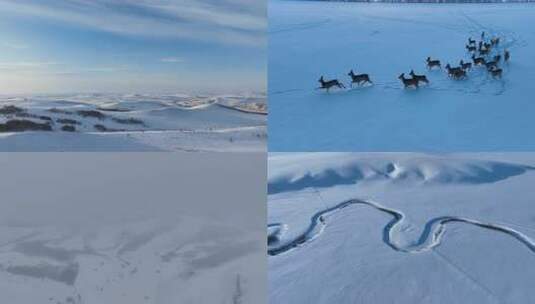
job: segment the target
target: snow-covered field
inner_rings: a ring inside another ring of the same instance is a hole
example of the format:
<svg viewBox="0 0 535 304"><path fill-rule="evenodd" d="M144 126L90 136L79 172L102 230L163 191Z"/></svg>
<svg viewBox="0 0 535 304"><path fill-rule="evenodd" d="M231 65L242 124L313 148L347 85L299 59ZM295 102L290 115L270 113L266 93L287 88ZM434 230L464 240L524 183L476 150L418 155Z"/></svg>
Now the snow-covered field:
<svg viewBox="0 0 535 304"><path fill-rule="evenodd" d="M224 304L266 303L265 186L265 157L260 153L235 154L219 153L190 154L186 153L96 153L31 153L5 154L0 156L2 174L0 182L0 293L3 300L13 304L47 303L54 304L92 304L97 303Z"/></svg>
<svg viewBox="0 0 535 304"><path fill-rule="evenodd" d="M265 151L267 134L266 127L266 119L267 109L265 96L256 94L237 96L142 95L89 94L82 95L14 97L6 96L0 97L0 151Z"/></svg>
<svg viewBox="0 0 535 304"><path fill-rule="evenodd" d="M269 0L269 98L270 102L269 145L270 151L517 151L535 150L535 141L529 140L535 126L533 116L535 109L533 86L535 82L535 64L533 60L535 49L534 4L380 4L309 1L287 1ZM502 63L503 79L492 79L484 68L475 68L469 71L467 80L454 80L447 76L444 67L447 63L457 67L459 60L470 61L470 55L465 48L468 38L479 39L483 30L488 40L492 36L501 37L499 52L509 48L512 60L507 64ZM412 68L418 74L426 74L430 84L417 89L404 89L398 77L403 71L407 77ZM368 73L375 85L350 88L348 73L352 68L356 74ZM348 89L325 91L316 90L321 75L328 79L338 78ZM429 56L442 61L443 70L427 70L425 60Z"/></svg>
<svg viewBox="0 0 535 304"><path fill-rule="evenodd" d="M432 155L408 153L359 153L349 154L331 153L291 154L270 154L268 168L268 209L269 297L271 303L396 303L401 304L424 303L531 303L533 299L533 283L535 279L535 216L533 186L535 182L535 154L506 153L502 154L450 154Z"/></svg>

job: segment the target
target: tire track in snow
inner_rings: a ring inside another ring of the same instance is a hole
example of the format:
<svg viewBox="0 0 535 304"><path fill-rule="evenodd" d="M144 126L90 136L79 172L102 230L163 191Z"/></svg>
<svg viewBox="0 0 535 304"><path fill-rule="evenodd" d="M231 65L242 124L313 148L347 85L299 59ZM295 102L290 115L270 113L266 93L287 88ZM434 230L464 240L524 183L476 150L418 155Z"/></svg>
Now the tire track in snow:
<svg viewBox="0 0 535 304"><path fill-rule="evenodd" d="M437 20L429 21L425 21L421 19L420 20L407 18L408 17L394 17L374 14L370 14L362 13L361 16L375 22L379 22L388 21L396 23L407 24L419 26L426 26L450 31L458 33L462 33L466 30L463 26L456 22L438 22Z"/></svg>
<svg viewBox="0 0 535 304"><path fill-rule="evenodd" d="M331 18L327 18L322 20L317 21L305 22L301 23L291 24L270 30L268 34L271 35L287 32L312 29L320 27L327 24L331 22L332 20Z"/></svg>
<svg viewBox="0 0 535 304"><path fill-rule="evenodd" d="M448 224L457 222L471 225L493 231L503 233L514 238L528 248L531 252L535 253L535 243L532 239L520 232L507 226L498 224L480 221L464 217L454 216L443 216L435 218L427 222L421 235L416 243L412 245L405 246L398 243L396 237L397 232L396 227L403 222L405 216L402 212L386 207L374 202L356 199L352 199L320 211L314 214L306 231L292 240L279 246L272 246L268 250L268 254L272 256L284 253L312 241L320 235L324 230L326 226L326 222L325 217L330 214L336 212L353 205L364 205L372 207L382 212L389 214L393 219L386 224L383 229L383 242L396 251L414 254L429 251L440 245ZM282 225L278 223L270 225Z"/></svg>

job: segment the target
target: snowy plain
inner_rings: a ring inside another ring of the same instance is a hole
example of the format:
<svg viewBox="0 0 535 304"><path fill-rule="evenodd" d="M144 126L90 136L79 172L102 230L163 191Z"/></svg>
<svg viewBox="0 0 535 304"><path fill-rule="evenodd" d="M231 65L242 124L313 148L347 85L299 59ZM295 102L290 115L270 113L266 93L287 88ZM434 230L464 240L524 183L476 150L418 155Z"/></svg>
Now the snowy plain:
<svg viewBox="0 0 535 304"><path fill-rule="evenodd" d="M268 167L268 231L269 297L271 303L399 303L530 303L533 299L533 282L535 278L535 218L533 187L535 180L535 153L433 154L393 153L270 153Z"/></svg>
<svg viewBox="0 0 535 304"><path fill-rule="evenodd" d="M535 110L533 87L535 80L535 64L533 60L535 49L534 4L412 4L356 3L317 1L291 1L269 0L269 86L268 95L270 102L269 151L439 151L527 151L535 149L535 142L530 140L534 126L533 114ZM494 79L482 68L475 68L468 72L468 79L455 81L447 76L444 67L448 63L457 67L459 60L470 61L470 55L465 48L468 38L479 39L482 31L486 31L486 37L494 36L501 37L500 53L506 48L512 53L510 63L501 65L504 71L502 79ZM426 74L431 84L417 89L405 89L397 77L403 72L407 75L412 68L418 74ZM350 89L348 72L352 69L358 74L367 72L374 84ZM325 91L316 90L321 75L328 79L338 79L349 89ZM443 70L427 70L425 60L429 56L442 61Z"/></svg>
<svg viewBox="0 0 535 304"><path fill-rule="evenodd" d="M0 295L11 304L47 303L54 304L92 304L96 303L167 304L175 303L194 304L229 304L266 303L265 186L265 156L260 153L235 154L209 153L196 154L184 153L4 153L0 157L2 172L0 190L3 194L0 203Z"/></svg>
<svg viewBox="0 0 535 304"><path fill-rule="evenodd" d="M255 94L208 96L138 94L75 94L56 96L0 96L0 151L235 151L252 152L265 151L267 134L266 125L266 117L267 111L265 94ZM10 130L8 123L21 120L33 122L47 130ZM66 132L65 127L73 128Z"/></svg>

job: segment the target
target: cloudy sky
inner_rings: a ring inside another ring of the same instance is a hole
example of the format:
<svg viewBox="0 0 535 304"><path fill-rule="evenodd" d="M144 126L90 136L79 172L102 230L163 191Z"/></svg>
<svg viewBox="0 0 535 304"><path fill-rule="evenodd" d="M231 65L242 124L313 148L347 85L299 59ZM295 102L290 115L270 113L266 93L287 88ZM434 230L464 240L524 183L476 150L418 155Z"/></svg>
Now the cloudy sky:
<svg viewBox="0 0 535 304"><path fill-rule="evenodd" d="M261 91L265 90L266 56L266 0L23 0L0 0L0 94L27 94L93 92L134 92L139 93L206 92Z"/></svg>

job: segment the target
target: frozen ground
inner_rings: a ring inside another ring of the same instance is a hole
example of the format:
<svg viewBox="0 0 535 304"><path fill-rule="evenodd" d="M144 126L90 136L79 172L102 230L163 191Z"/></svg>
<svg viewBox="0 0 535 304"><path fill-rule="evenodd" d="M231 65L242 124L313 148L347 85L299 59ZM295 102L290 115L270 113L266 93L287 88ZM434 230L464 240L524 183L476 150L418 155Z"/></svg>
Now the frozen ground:
<svg viewBox="0 0 535 304"><path fill-rule="evenodd" d="M269 158L268 236L270 303L396 303L401 304L424 303L529 303L532 299L532 283L535 278L535 222L533 186L535 179L535 154L474 154L432 155L403 153L383 154L378 153L346 154L318 153L314 154L271 154Z"/></svg>
<svg viewBox="0 0 535 304"><path fill-rule="evenodd" d="M0 190L3 194L0 203L0 295L11 304L47 303L56 304L129 303L134 304L211 304L216 303L229 304L266 303L265 207L264 202L265 176L264 157L261 153L224 155L175 153L109 154L63 153L31 155L19 154L2 154L0 161L3 172L0 182ZM258 165L243 167L242 163Z"/></svg>
<svg viewBox="0 0 535 304"><path fill-rule="evenodd" d="M266 117L267 111L264 95L225 96L149 95L126 95L93 94L85 95L14 97L5 96L0 98L0 151L264 151L266 144Z"/></svg>
<svg viewBox="0 0 535 304"><path fill-rule="evenodd" d="M535 149L535 141L529 140L534 125L533 114L535 110L532 85L535 81L535 64L533 60L535 35L533 14L534 4L377 4L307 1L284 1L270 0L269 5L270 26L269 76L270 124L269 151L518 151L529 151ZM445 70L427 71L424 61L428 56L456 66L460 59L469 60L470 56L464 47L469 36L477 40L481 32L502 37L501 47L510 49L511 63L502 66L504 70L503 80L493 80L483 68L476 68L469 72L467 80L455 81L446 76ZM343 90L333 89L330 94L316 89L321 75L328 79L338 78L349 89L349 69L359 73L368 73L375 85ZM403 72L407 75L411 69L428 77L430 84L417 90L411 89L405 90L397 77Z"/></svg>

